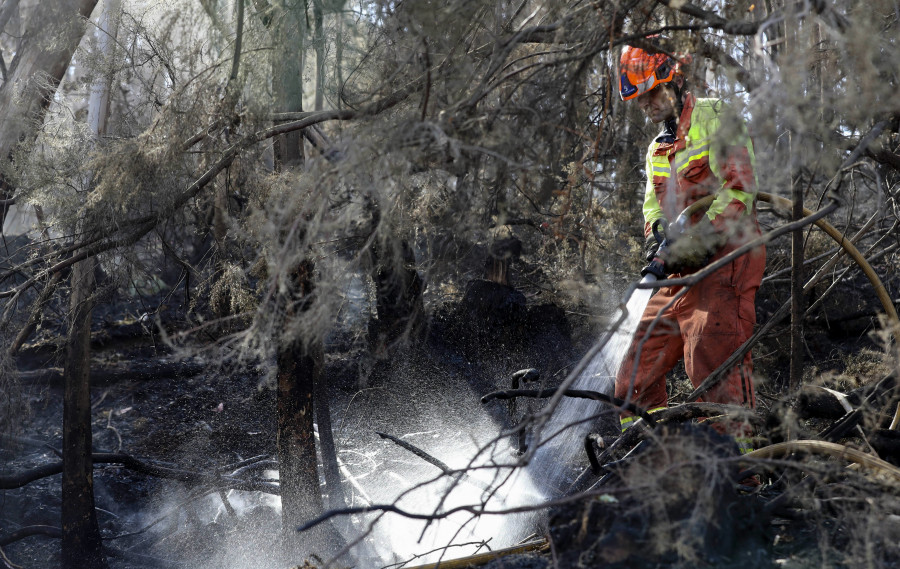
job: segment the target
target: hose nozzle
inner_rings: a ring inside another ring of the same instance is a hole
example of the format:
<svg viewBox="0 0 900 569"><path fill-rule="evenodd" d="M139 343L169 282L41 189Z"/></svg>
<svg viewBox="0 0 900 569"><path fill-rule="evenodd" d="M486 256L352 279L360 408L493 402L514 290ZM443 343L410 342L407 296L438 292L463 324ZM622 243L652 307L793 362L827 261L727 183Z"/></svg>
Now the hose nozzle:
<svg viewBox="0 0 900 569"><path fill-rule="evenodd" d="M649 274L654 276L658 279L665 279L668 273L666 269L664 259L669 247L669 240L666 235L667 226L667 222L663 217L654 221L651 227L653 234L659 245L655 254L648 265L642 269L640 273L643 278Z"/></svg>

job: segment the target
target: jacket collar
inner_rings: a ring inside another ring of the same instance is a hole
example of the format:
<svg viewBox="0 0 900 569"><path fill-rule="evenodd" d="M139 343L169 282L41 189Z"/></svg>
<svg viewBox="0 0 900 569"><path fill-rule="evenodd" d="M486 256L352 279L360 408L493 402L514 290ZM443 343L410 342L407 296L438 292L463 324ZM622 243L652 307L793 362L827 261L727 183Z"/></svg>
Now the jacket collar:
<svg viewBox="0 0 900 569"><path fill-rule="evenodd" d="M678 151L685 148L686 141L686 137L691 125L691 117L694 106L695 99L691 92L686 92L684 95L682 111L678 121L678 126L673 150Z"/></svg>

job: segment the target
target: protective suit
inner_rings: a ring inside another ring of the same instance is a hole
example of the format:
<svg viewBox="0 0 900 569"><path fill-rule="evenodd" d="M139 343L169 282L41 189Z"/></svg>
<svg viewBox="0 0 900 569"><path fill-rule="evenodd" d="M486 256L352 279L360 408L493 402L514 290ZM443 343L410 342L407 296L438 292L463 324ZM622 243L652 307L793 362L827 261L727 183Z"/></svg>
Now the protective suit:
<svg viewBox="0 0 900 569"><path fill-rule="evenodd" d="M645 236L650 235L652 223L661 218L675 220L684 208L701 198L711 195L716 196L708 210L697 212L691 223L708 221L721 245L712 254L709 262L715 261L759 234L755 208L756 184L753 147L742 120L726 111L723 103L716 99L696 99L689 93L684 93L682 110L677 122L672 120L648 149L646 164L648 178L644 203ZM667 406L665 374L683 357L687 374L696 387L752 335L755 322L755 298L765 267L765 248L761 247L740 257L703 280L670 306L680 287L663 287L652 297L643 315L633 342L616 377L615 396L651 410ZM755 406L751 357L748 352L741 364L733 368L721 382L702 397L703 401ZM672 277L692 272L688 270Z"/></svg>

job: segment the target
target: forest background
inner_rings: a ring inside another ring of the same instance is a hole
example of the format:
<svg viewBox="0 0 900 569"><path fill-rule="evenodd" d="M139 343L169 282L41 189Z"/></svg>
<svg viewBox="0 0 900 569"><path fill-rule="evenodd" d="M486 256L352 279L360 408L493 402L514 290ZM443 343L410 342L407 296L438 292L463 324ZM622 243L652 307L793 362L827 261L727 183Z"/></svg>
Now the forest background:
<svg viewBox="0 0 900 569"><path fill-rule="evenodd" d="M785 316L775 309L790 298L791 325L758 350L757 384L770 410L794 399L803 385L822 384L850 391L896 374L889 305L897 305L900 142L898 5L893 2L541 1L250 1L4 0L0 6L0 141L3 225L0 302L0 428L14 438L29 418L29 393L57 375L62 399L61 565L106 567L93 496L93 430L113 417L98 418L89 382L111 363L95 353L114 329L151 350L142 354L176 375L196 366L217 377L241 377L245 388L272 393L271 416L284 528L295 528L326 509L335 492L320 492L319 462L334 451L328 407L333 391L387 387L415 350L441 334L466 335L457 305L480 308L482 320L468 321L473 338L498 345L473 352L489 361L479 377L505 378L521 367L542 367L547 385L558 384L606 327L642 264L644 152L657 127L618 97L617 59L622 47L661 33L694 58L689 77L695 94L727 100L727 120L745 121L754 140L760 189L793 205L760 204L766 232L818 209L861 249L886 285L881 297L840 254L833 240L805 224L770 247L767 287L759 302L760 323ZM565 346L522 340L558 323ZM877 531L878 559L894 559L897 545L887 551ZM296 562L309 552L297 541L285 554ZM342 486L341 475L324 468L325 486ZM878 516L897 517L896 500L887 500ZM803 290L804 272L819 282ZM313 542L328 541L327 523ZM867 540L851 557L872 550ZM124 357L116 369L137 366ZM873 429L886 420L876 412Z"/></svg>

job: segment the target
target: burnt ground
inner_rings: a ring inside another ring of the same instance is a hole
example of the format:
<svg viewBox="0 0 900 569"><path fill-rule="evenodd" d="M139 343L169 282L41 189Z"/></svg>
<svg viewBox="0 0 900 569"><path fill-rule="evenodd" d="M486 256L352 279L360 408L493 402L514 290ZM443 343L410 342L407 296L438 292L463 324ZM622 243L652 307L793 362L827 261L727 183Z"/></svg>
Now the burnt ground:
<svg viewBox="0 0 900 569"><path fill-rule="evenodd" d="M762 487L742 486L734 452L706 428L661 431L630 458L615 465L587 495L551 509L542 526L552 545L548 552L510 557L490 563L492 568L595 567L768 567L849 566L867 551L869 567L888 567L898 562L896 500L881 501L876 513L889 521L863 535L846 525L868 518L865 502L885 489L858 476L849 482L821 477L829 499L811 513L803 509L807 495L791 496L787 508L776 502L788 489L804 485L798 472L761 472ZM466 429L481 420L464 411L466 405L501 425L510 423L503 404L478 407L477 398L490 391L508 388L512 372L524 368L541 369L544 387L560 382L596 333L595 324L558 305L527 300L519 291L477 281L462 299L435 311L424 341L389 359L374 360L351 334L335 334L328 345L326 368L338 441L350 470L359 475L370 461L382 468L419 461L415 457L383 458L384 444L373 432L410 434L410 441L442 458L440 440L466 436ZM249 457L275 456L274 391L264 384L264 370L246 369L227 373L198 359L178 359L151 327L136 318L144 307L123 302L95 314L93 402L95 450L126 453L161 466L196 472L225 472ZM100 527L112 554L111 567L278 567L292 564L276 555L279 519L269 503L255 494L229 493L228 506L210 486L177 483L112 464L95 466L95 487ZM856 276L846 284L846 294L832 296L806 329L810 381L827 376L830 385L851 389L877 378L879 342L870 334L878 308L865 280ZM15 434L0 447L4 475L56 461L61 442L62 385L52 321L21 358L24 412ZM25 526L59 526L59 475L55 475L0 494L0 540ZM784 326L756 348L762 411L778 413L787 370ZM58 566L58 539L36 534L2 547L11 561L25 568ZM783 282L766 283L758 296L758 318L763 322L785 297ZM685 393L683 371L671 374L673 398ZM842 519L841 499L851 504L857 518ZM897 297L897 278L888 287Z"/></svg>
<svg viewBox="0 0 900 569"><path fill-rule="evenodd" d="M471 294L456 306L448 306L435 315L422 345L380 360L372 359L350 334L339 333L330 338L326 363L336 435L349 469L363 468L386 444L374 432L421 435L415 442L426 449L435 436L467 437L466 426L510 422L502 406L482 407L477 399L486 392L508 386L509 376L522 366L551 370L551 381L559 381L578 356L564 310L552 305L530 305L513 289L486 290L495 297L486 299L476 284ZM144 306L121 305L96 311L93 329L92 409L95 452L123 452L152 464L187 471L209 473L252 457L276 457L275 392L265 381L265 369L246 369L224 374L220 365L208 365L199 358L181 359L163 343L151 324L139 322ZM142 474L121 466L97 464L95 468L95 490L101 531L116 554L110 561L113 567L174 566L212 566L226 557L225 566L251 566L235 559L233 550L250 524L254 551L276 548L279 513L246 492L228 497L238 515L230 518L220 498L210 490ZM4 466L0 474L11 474L58 461L57 454L62 445L62 374L57 340L62 326L50 321L44 323L38 340L23 351L20 366L25 405L20 424L0 448ZM25 526L59 527L59 474L16 489L0 491L0 540ZM35 535L2 547L11 560L25 567L58 566L58 540L53 536ZM387 463L421 462L416 457L386 458ZM288 566L288 561L274 558L268 567ZM472 321L493 322L491 326L472 327ZM507 304L497 307L492 302L502 296ZM468 411L460 401L460 393L468 399ZM484 417L472 419L471 407Z"/></svg>

